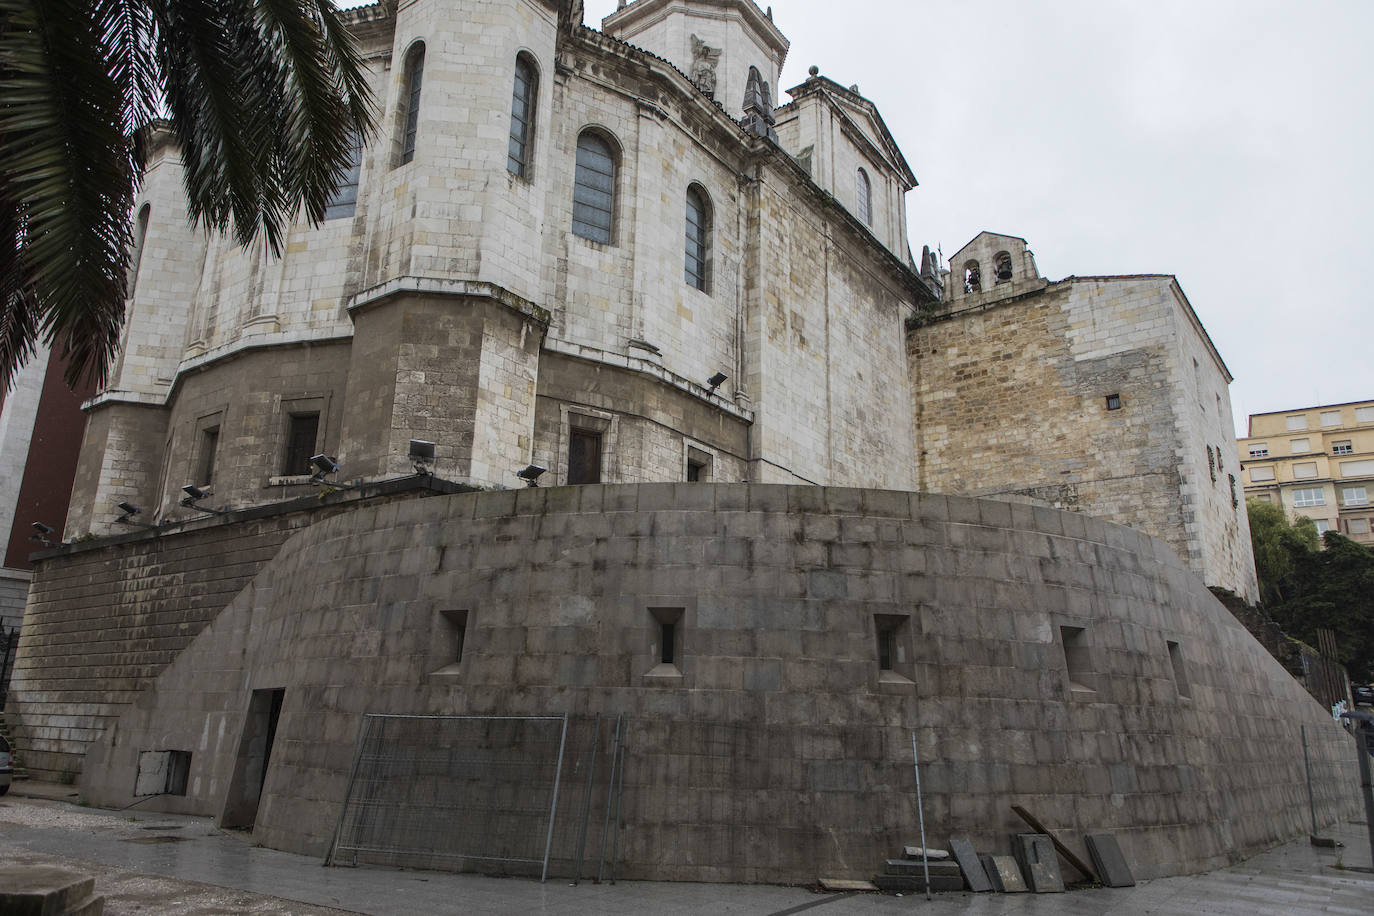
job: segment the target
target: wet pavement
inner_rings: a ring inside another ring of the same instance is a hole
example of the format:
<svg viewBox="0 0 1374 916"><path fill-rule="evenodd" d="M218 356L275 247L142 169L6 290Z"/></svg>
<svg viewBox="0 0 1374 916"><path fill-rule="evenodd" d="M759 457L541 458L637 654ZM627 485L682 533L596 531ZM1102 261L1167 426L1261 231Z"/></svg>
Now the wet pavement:
<svg viewBox="0 0 1374 916"><path fill-rule="evenodd" d="M939 914L1039 914L1135 916L1308 916L1374 916L1374 880L1365 825L1346 824L1323 828L1322 834L1345 843L1343 849L1314 848L1305 838L1271 850L1233 867L1201 875L1147 881L1133 888L1077 890L1054 895L937 894L928 902L923 895L823 894L805 888L619 881L616 885L515 879L371 868L324 868L318 859L252 846L251 838L217 829L210 818L79 807L72 787L19 782L0 802L0 864L60 865L96 877L96 891L106 897L106 914L260 914L403 913L562 914L739 914L783 916L807 911L808 916L884 916L917 910Z"/></svg>

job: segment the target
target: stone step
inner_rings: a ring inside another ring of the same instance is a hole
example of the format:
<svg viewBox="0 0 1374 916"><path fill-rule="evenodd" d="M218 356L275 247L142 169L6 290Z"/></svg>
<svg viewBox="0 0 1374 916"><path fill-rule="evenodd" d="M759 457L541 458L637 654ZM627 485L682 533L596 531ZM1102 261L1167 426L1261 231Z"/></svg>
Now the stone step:
<svg viewBox="0 0 1374 916"><path fill-rule="evenodd" d="M912 875L919 876L923 875L926 867L920 859L907 859L886 859L884 873L891 875ZM957 862L947 861L932 861L928 863L930 877L943 876L951 876L960 877L962 872Z"/></svg>
<svg viewBox="0 0 1374 916"><path fill-rule="evenodd" d="M926 885L923 877L885 874L875 876L872 883L882 891L897 892L925 891ZM931 891L960 891L964 889L963 875L947 876L937 876L932 872L930 883Z"/></svg>
<svg viewBox="0 0 1374 916"><path fill-rule="evenodd" d="M32 914L51 914L65 916L99 916L103 913L104 897L94 896L94 879L69 870L50 866L0 866L0 913Z"/></svg>

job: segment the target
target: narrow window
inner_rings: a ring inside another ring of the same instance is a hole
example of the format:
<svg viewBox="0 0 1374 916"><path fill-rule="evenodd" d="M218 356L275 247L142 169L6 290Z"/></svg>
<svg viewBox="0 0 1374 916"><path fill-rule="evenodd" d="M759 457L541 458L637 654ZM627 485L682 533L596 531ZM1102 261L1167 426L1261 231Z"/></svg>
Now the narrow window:
<svg viewBox="0 0 1374 916"><path fill-rule="evenodd" d="M350 139L350 165L325 209L324 220L352 217L356 211L362 156L362 140L360 135L355 132Z"/></svg>
<svg viewBox="0 0 1374 916"><path fill-rule="evenodd" d="M1170 659L1177 691L1180 698L1189 698L1191 694L1190 687L1186 674L1183 655L1179 643L1174 641L1166 641L1168 652Z"/></svg>
<svg viewBox="0 0 1374 916"><path fill-rule="evenodd" d="M199 474L197 478L200 485L208 485L214 483L215 468L220 427L216 425L202 430Z"/></svg>
<svg viewBox="0 0 1374 916"><path fill-rule="evenodd" d="M309 459L317 453L315 449L318 433L319 413L290 414L288 421L286 441L280 473L285 476L310 474Z"/></svg>
<svg viewBox="0 0 1374 916"><path fill-rule="evenodd" d="M869 179L864 169L859 168L856 173L857 208L859 218L865 225L871 225L871 189Z"/></svg>
<svg viewBox="0 0 1374 916"><path fill-rule="evenodd" d="M137 218L132 253L131 251L127 298L134 298L150 217L151 205L146 203L140 210Z"/></svg>
<svg viewBox="0 0 1374 916"><path fill-rule="evenodd" d="M710 218L709 209L705 196L697 186L688 187L686 198L686 210L685 277L687 284L703 292L707 291L708 271L708 249Z"/></svg>
<svg viewBox="0 0 1374 916"><path fill-rule="evenodd" d="M1093 691L1093 678L1087 634L1083 627L1069 626L1060 626L1061 642L1065 660L1069 685L1072 690Z"/></svg>
<svg viewBox="0 0 1374 916"><path fill-rule="evenodd" d="M601 482L601 451L602 437L600 433L574 427L570 428L567 483L571 485L578 484L596 484Z"/></svg>
<svg viewBox="0 0 1374 916"><path fill-rule="evenodd" d="M874 630L876 638L876 652L878 664L878 679L880 683L895 684L910 684L914 675L914 665L910 656L909 635L909 617L905 615L874 614Z"/></svg>
<svg viewBox="0 0 1374 916"><path fill-rule="evenodd" d="M429 651L432 665L437 666L429 673L433 675L456 675L460 673L466 650L466 644L470 622L470 612L466 609L448 609L439 611L431 637Z"/></svg>
<svg viewBox="0 0 1374 916"><path fill-rule="evenodd" d="M572 231L577 235L595 242L610 244L612 237L616 164L614 154L608 142L593 132L587 131L580 135L577 142Z"/></svg>
<svg viewBox="0 0 1374 916"><path fill-rule="evenodd" d="M457 665L462 663L465 647L468 622L468 610L451 610L442 612L448 628L448 643L450 651L450 664Z"/></svg>
<svg viewBox="0 0 1374 916"><path fill-rule="evenodd" d="M508 152L508 170L519 177L528 178L535 112L537 79L534 68L526 54L520 54L516 59Z"/></svg>
<svg viewBox="0 0 1374 916"><path fill-rule="evenodd" d="M683 633L682 620L684 607L649 607L648 611L651 619L651 641L650 650L654 665L648 673L652 676L680 676L683 656Z"/></svg>
<svg viewBox="0 0 1374 916"><path fill-rule="evenodd" d="M1011 281L1013 277L1012 259L1010 253L1006 251L1002 251L997 254L994 261L995 283L999 284Z"/></svg>
<svg viewBox="0 0 1374 916"><path fill-rule="evenodd" d="M1119 393L1106 395L1106 410L1113 411L1121 409L1122 403ZM1209 448L1209 459L1211 453Z"/></svg>
<svg viewBox="0 0 1374 916"><path fill-rule="evenodd" d="M400 164L412 162L414 157L418 124L425 48L423 43L417 43L408 55L401 98L405 108L404 128L402 138Z"/></svg>
<svg viewBox="0 0 1374 916"><path fill-rule="evenodd" d="M964 264L964 293L972 293L981 291L981 275L979 263L975 260L970 260Z"/></svg>

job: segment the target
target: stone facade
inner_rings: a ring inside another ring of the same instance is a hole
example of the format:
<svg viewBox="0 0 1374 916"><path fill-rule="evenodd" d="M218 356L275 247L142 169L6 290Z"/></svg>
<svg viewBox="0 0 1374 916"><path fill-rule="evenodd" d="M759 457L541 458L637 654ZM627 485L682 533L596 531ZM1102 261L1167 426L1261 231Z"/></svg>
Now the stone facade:
<svg viewBox="0 0 1374 916"><path fill-rule="evenodd" d="M1040 277L1024 240L985 232L954 256L943 302L912 323L907 342L914 392L918 488L939 492L1030 498L1136 527L1168 542L1208 584L1228 588L1253 601L1258 595L1238 466L1231 463L1235 440L1227 386L1232 379L1173 276L1072 277L1054 284ZM1000 258L1006 280L996 278Z"/></svg>
<svg viewBox="0 0 1374 916"><path fill-rule="evenodd" d="M623 875L689 880L812 881L818 875L866 876L917 832L911 785L910 733L919 740L927 826L935 837L969 833L979 848L1001 850L1018 825L1009 805L1024 802L1068 839L1090 830L1115 831L1138 877L1213 868L1310 828L1298 728L1305 725L1317 772L1348 766L1351 740L1161 541L1123 527L1041 507L892 491L702 483L541 488L449 496L359 508L300 529L263 564L254 560L273 548L221 541L218 548L246 578L221 612L154 673L87 754L82 790L98 805L128 805L142 749L183 749L191 753L187 794L147 799L142 808L220 815L227 803L252 691L284 690L268 778L256 807L255 838L270 846L323 855L347 784L361 713L629 715L625 779ZM657 666L659 630L651 608L678 607L680 649L669 677ZM1322 822L1357 811L1354 783L1319 780L1317 802ZM34 614L51 631L77 608L58 609L63 577L40 578ZM157 537L169 562L220 535L210 531ZM110 547L77 548L49 567L106 562ZM456 663L444 612L465 611L465 638ZM891 669L881 667L878 629L896 622Z"/></svg>

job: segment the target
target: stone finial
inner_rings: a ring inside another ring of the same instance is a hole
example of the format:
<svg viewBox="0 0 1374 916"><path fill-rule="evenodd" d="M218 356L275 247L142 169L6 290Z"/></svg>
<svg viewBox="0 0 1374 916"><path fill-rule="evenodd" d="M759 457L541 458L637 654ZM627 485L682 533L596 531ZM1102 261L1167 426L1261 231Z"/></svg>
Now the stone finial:
<svg viewBox="0 0 1374 916"><path fill-rule="evenodd" d="M744 101L744 118L742 125L747 132L770 140L777 144L778 136L774 128L775 122L769 84L763 80L757 68L750 66Z"/></svg>
<svg viewBox="0 0 1374 916"><path fill-rule="evenodd" d="M817 65L811 65L808 69L808 75L813 78L818 76L820 71Z"/></svg>

